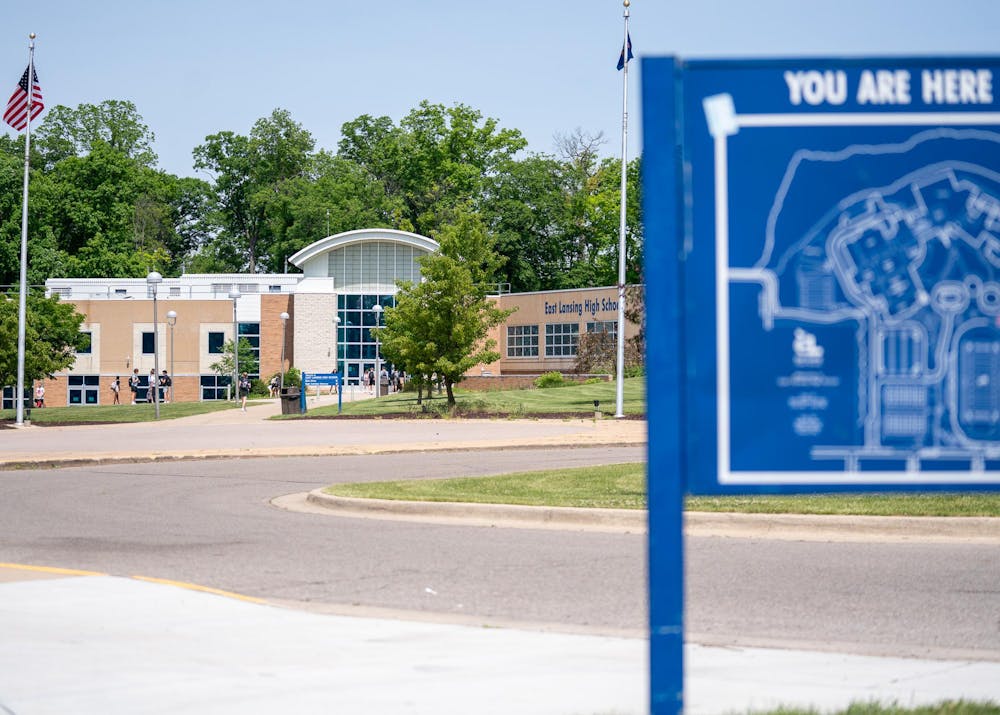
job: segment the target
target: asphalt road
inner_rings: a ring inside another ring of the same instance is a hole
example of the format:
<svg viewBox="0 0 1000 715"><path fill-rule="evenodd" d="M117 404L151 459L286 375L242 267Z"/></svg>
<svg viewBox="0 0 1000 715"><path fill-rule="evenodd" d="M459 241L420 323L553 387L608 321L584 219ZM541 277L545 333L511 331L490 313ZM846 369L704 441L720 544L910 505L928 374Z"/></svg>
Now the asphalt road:
<svg viewBox="0 0 1000 715"><path fill-rule="evenodd" d="M646 620L645 535L447 526L282 511L269 500L334 482L469 475L644 459L643 448L609 448L452 452L342 457L226 460L124 465L2 473L4 499L0 503L0 561L56 566L185 581L319 610L376 612L381 609L418 612L471 623L551 625L558 629L642 635ZM691 641L789 646L896 655L964 655L1000 661L1000 554L997 546L803 542L712 537L687 539L687 628Z"/></svg>

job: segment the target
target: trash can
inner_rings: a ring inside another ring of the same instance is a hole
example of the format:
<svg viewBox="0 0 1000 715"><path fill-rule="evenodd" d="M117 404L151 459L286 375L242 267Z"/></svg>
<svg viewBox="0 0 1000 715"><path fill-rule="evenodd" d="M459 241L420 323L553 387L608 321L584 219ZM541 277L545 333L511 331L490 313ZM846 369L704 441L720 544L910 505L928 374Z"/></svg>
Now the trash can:
<svg viewBox="0 0 1000 715"><path fill-rule="evenodd" d="M301 414L301 406L300 391L298 387L283 388L280 396L281 402L281 414L285 415L290 414Z"/></svg>

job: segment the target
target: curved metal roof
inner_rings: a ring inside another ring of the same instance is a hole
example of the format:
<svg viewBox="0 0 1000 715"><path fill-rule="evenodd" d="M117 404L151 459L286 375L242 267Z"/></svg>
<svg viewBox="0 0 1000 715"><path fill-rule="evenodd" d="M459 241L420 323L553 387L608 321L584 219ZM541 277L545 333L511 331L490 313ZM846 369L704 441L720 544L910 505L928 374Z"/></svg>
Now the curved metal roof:
<svg viewBox="0 0 1000 715"><path fill-rule="evenodd" d="M378 228L369 228L350 231L323 238L307 246L288 258L288 262L300 269L307 262L321 255L350 244L373 241L393 242L411 246L430 252L435 252L439 249L439 245L436 241L421 235L392 229Z"/></svg>

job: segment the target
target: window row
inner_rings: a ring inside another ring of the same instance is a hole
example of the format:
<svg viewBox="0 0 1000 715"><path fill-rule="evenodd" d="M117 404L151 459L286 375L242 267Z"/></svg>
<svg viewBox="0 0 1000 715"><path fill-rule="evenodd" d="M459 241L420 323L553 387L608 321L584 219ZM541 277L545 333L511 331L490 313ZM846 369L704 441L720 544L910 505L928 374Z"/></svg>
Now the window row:
<svg viewBox="0 0 1000 715"><path fill-rule="evenodd" d="M101 403L100 394L102 388L100 375L68 375L67 401L69 405L96 405ZM199 376L201 401L227 400L227 389L233 379L229 375L221 376L212 374ZM136 398L138 402L146 402L149 395L149 379L147 375L140 375ZM7 410L14 409L14 389L11 385L2 388L2 400L0 408ZM129 404L131 397L127 377L122 376L120 382L120 396L123 404ZM32 407L33 387L25 385L25 407ZM110 393L110 382L112 378L108 377L103 389L105 393ZM160 398L164 398L164 388L160 388ZM112 401L110 395L106 394L107 403Z"/></svg>
<svg viewBox="0 0 1000 715"><path fill-rule="evenodd" d="M545 325L545 357L575 357L578 351L580 323L551 323ZM521 325L507 327L507 357L538 357L540 353L539 325ZM606 333L617 336L617 321L595 321L586 323L586 333Z"/></svg>

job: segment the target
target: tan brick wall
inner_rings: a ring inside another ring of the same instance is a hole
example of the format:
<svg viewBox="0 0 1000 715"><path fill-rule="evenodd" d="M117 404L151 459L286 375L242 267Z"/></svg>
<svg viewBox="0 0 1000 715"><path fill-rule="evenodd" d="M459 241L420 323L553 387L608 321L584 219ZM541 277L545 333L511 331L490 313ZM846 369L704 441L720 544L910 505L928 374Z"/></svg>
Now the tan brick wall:
<svg viewBox="0 0 1000 715"><path fill-rule="evenodd" d="M290 316L285 327L285 369L294 364L295 356L293 346L293 338L295 330L294 296L289 294L263 294L261 298L260 317L261 345L260 376L265 382L274 374L280 370L282 334L282 324L280 318L281 312L287 312Z"/></svg>

